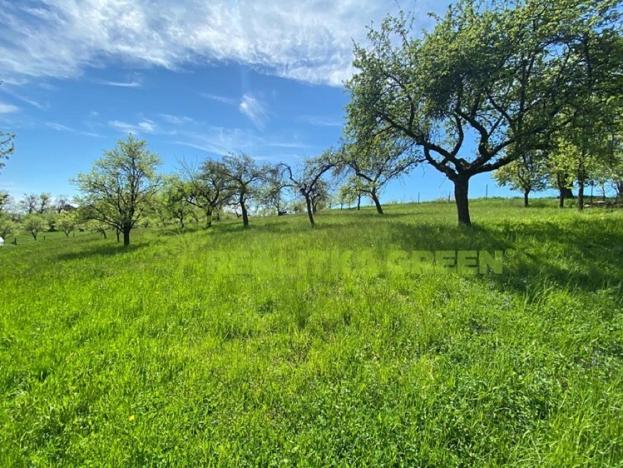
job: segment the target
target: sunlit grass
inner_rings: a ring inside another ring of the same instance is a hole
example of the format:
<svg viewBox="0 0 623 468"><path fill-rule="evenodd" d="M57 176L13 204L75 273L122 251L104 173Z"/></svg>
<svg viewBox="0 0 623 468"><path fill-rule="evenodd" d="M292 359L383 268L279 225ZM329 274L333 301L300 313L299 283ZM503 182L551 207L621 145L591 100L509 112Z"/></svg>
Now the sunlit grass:
<svg viewBox="0 0 623 468"><path fill-rule="evenodd" d="M446 202L392 207L380 218L370 209L320 212L316 229L310 229L305 216L253 219L247 231L234 219L206 231L141 230L133 236L134 245L126 250L113 240L80 232L74 238L54 233L36 242L20 235L17 244L0 250L0 465L157 464L351 464L454 465L458 464L573 465L615 465L623 460L623 290L623 216L621 212L558 210L550 201L536 201L534 208L522 209L519 201L490 200L473 202L473 229L456 227L454 207ZM507 250L503 275L463 276L434 269L405 273L387 270L386 254L398 250ZM330 263L325 252L352 251L348 266ZM358 251L377 252L379 257L358 262Z"/></svg>

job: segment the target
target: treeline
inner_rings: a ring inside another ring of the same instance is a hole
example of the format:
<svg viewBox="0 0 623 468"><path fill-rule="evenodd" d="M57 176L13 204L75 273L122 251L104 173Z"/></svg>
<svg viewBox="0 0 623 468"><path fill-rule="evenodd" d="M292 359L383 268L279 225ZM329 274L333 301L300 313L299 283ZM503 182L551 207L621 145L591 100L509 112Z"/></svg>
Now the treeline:
<svg viewBox="0 0 623 468"><path fill-rule="evenodd" d="M386 19L378 29L370 29L366 45L355 45L354 75L346 85L351 94L343 140L337 150L331 150L294 168L287 164L262 165L247 155L232 155L204 162L199 168L182 170L178 176L157 176L158 157L147 150L146 143L131 136L95 163L92 171L78 176L75 181L82 195L76 201L81 217L111 228L129 245L131 231L147 213L157 213L162 222L175 219L183 229L187 219L202 215L208 228L214 217L228 211L237 213L246 227L249 223L249 208L269 207L277 214L285 213L285 201L300 200L313 227L317 209L330 200L331 188L337 185L340 204L367 196L382 215L380 194L387 183L421 164L440 172L453 183L459 224L470 225L469 186L472 176L493 171L498 182L523 192L526 206L531 192L554 186L559 191L561 207L577 188L577 207L582 210L588 185L612 186L620 198L623 190L623 120L623 39L621 35L621 0L522 0L516 2L457 0L437 22L431 32L421 35L413 29L413 17L406 13ZM39 214L31 212L24 217L27 226L35 227Z"/></svg>

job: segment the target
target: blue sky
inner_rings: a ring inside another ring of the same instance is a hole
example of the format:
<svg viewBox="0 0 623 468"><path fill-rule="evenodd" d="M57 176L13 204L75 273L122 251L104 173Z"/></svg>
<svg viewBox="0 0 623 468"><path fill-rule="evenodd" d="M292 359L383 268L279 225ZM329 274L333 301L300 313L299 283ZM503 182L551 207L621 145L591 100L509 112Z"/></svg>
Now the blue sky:
<svg viewBox="0 0 623 468"><path fill-rule="evenodd" d="M396 12L399 6L416 12L420 29L430 28L431 20L425 12L442 12L449 2L432 0L407 2L373 0L245 1L83 0L26 0L18 2L0 0L0 22L5 26L0 33L0 128L16 132L16 152L0 175L0 187L18 198L31 191L70 195L76 192L69 180L79 172L88 170L94 160L131 131L148 141L151 150L161 155L163 172L174 172L183 160L191 165L200 160L232 152L243 152L262 160L295 162L339 144L348 96L342 84L352 73L352 40L364 41L366 25L377 24L388 12ZM383 196L386 201L404 201L447 197L453 186L430 167L422 167L392 184ZM472 179L471 196L483 196L488 185L489 195L508 195L509 191L496 187L487 174Z"/></svg>

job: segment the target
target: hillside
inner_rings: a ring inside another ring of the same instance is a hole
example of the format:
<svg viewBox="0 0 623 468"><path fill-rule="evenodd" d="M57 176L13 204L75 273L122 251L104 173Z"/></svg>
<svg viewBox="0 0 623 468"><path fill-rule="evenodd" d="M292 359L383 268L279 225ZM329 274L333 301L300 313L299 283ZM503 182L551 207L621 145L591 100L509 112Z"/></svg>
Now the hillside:
<svg viewBox="0 0 623 468"><path fill-rule="evenodd" d="M91 233L49 234L35 242L24 235L0 251L0 465L114 465L290 464L408 465L615 465L623 460L623 215L622 211L556 209L553 201L536 200L528 210L517 200L481 200L472 202L473 227L457 227L455 205L446 203L388 206L382 217L370 209L320 212L313 230L304 215L254 218L246 231L237 219L216 223L210 231L192 227L186 232L158 228L137 230L129 249ZM505 251L503 272L471 275L425 265L418 269L393 267L400 257L415 251Z"/></svg>

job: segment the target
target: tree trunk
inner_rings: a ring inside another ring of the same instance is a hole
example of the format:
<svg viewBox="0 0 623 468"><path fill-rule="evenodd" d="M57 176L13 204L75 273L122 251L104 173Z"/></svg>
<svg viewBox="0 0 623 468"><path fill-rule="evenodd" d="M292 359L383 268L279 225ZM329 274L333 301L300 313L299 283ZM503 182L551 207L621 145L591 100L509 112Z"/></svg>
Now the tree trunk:
<svg viewBox="0 0 623 468"><path fill-rule="evenodd" d="M314 219L312 203L310 198L306 196L305 198L308 217L312 227L316 226L315 225L315 221Z"/></svg>
<svg viewBox="0 0 623 468"><path fill-rule="evenodd" d="M116 238L118 243L120 242L120 231L119 229L115 229ZM106 237L105 234L104 237Z"/></svg>
<svg viewBox="0 0 623 468"><path fill-rule="evenodd" d="M361 194L359 194L357 200L357 208L358 212L360 210L361 200Z"/></svg>
<svg viewBox="0 0 623 468"><path fill-rule="evenodd" d="M464 225L468 226L471 225L469 210L468 196L469 182L469 177L463 176L459 176L454 181L454 188L455 202L457 207L458 221L459 225Z"/></svg>
<svg viewBox="0 0 623 468"><path fill-rule="evenodd" d="M211 208L206 210L206 229L207 229L211 228L212 224L213 216L213 212Z"/></svg>
<svg viewBox="0 0 623 468"><path fill-rule="evenodd" d="M241 200L240 203L242 214L243 221L243 225L245 228L248 227L249 223L248 215L246 206L244 201Z"/></svg>
<svg viewBox="0 0 623 468"><path fill-rule="evenodd" d="M370 195L374 203L378 214L384 214L383 209L382 207L379 199L375 192L371 192Z"/></svg>
<svg viewBox="0 0 623 468"><path fill-rule="evenodd" d="M131 228L127 227L124 227L123 230L123 243L124 247L126 247L130 245L130 234Z"/></svg>
<svg viewBox="0 0 623 468"><path fill-rule="evenodd" d="M33 231L31 231L31 234L36 242L37 239L37 233Z"/></svg>
<svg viewBox="0 0 623 468"><path fill-rule="evenodd" d="M581 211L584 209L584 194L585 182L584 180L581 176L578 181L578 210Z"/></svg>
<svg viewBox="0 0 623 468"><path fill-rule="evenodd" d="M529 205L529 194L530 190L524 190L524 207L528 207Z"/></svg>

